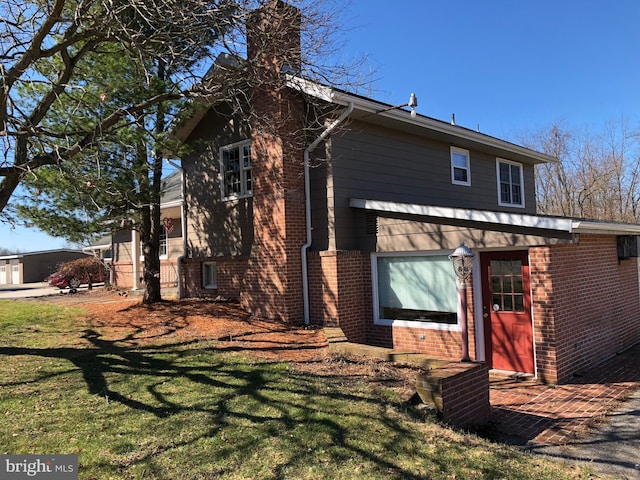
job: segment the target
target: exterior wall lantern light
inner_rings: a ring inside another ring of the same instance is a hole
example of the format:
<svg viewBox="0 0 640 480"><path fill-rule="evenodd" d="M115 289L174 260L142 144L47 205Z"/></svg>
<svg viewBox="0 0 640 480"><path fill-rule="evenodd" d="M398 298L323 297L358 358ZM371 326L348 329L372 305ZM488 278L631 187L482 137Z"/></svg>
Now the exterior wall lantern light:
<svg viewBox="0 0 640 480"><path fill-rule="evenodd" d="M467 306L467 300L466 281L472 273L472 268L474 255L470 248L466 247L463 241L460 246L448 257L452 264L455 273L459 281L460 302L462 319L462 357L461 361L466 362L470 362L469 352L468 329Z"/></svg>

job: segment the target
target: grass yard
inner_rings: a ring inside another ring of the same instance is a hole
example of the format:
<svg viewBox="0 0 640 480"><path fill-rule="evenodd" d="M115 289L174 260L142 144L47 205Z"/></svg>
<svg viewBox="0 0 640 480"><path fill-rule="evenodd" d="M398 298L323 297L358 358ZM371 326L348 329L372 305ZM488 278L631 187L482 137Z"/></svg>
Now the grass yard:
<svg viewBox="0 0 640 480"><path fill-rule="evenodd" d="M105 324L83 314L82 307L53 305L40 301L0 301L0 454L79 454L81 479L315 479L593 479L587 471L552 462L442 426L435 419L402 402L392 391L372 387L364 380L345 381L336 370L333 375L318 376L302 372L293 364L260 358L245 353L220 350L216 339L198 338L158 337L155 341L137 342L132 331L104 332Z"/></svg>

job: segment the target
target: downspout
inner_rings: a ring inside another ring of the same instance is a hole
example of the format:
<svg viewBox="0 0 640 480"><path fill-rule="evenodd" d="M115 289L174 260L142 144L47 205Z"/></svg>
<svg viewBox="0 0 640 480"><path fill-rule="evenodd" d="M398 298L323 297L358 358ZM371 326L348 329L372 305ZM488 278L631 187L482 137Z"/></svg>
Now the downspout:
<svg viewBox="0 0 640 480"><path fill-rule="evenodd" d="M188 253L186 214L186 199L185 201L186 184L185 173L183 167L175 163L171 159L167 159L167 162L172 166L181 172L181 232L183 243L183 251L181 256L177 260L177 283L178 291L177 295L178 299L182 299L184 294L183 290L182 273L182 265L183 259L187 257Z"/></svg>
<svg viewBox="0 0 640 480"><path fill-rule="evenodd" d="M310 192L310 179L309 175L310 161L310 153L325 139L330 135L332 131L344 121L351 113L354 109L354 103L350 102L348 106L335 121L333 121L304 151L304 169L305 191L306 234L306 242L302 245L301 250L302 277L303 287L303 298L304 320L305 325L310 325L310 309L309 292L308 269L307 252L312 243L311 203Z"/></svg>

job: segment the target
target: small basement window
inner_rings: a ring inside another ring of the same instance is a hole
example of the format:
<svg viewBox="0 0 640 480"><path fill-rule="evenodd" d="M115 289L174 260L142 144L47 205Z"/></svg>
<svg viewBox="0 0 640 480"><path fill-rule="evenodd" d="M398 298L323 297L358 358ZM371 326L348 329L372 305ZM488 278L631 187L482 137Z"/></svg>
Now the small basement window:
<svg viewBox="0 0 640 480"><path fill-rule="evenodd" d="M216 262L203 262L202 267L203 282L202 284L204 289L217 289L217 277Z"/></svg>

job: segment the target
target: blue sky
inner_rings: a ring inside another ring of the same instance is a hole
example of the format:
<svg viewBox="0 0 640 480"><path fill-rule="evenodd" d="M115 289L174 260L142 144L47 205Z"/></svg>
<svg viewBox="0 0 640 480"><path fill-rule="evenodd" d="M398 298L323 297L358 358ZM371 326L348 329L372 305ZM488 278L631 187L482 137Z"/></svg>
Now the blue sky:
<svg viewBox="0 0 640 480"><path fill-rule="evenodd" d="M419 101L418 113L446 121L455 113L456 123L497 137L513 140L518 133L536 130L562 120L571 128L599 130L608 121L627 118L633 128L640 125L640 0L352 0L340 21L346 30L343 34L345 57L366 54L368 62L364 73L374 80L371 91L360 92L390 104L407 103L410 93L415 92ZM66 242L24 228L12 231L0 224L0 247L30 251L63 247Z"/></svg>

